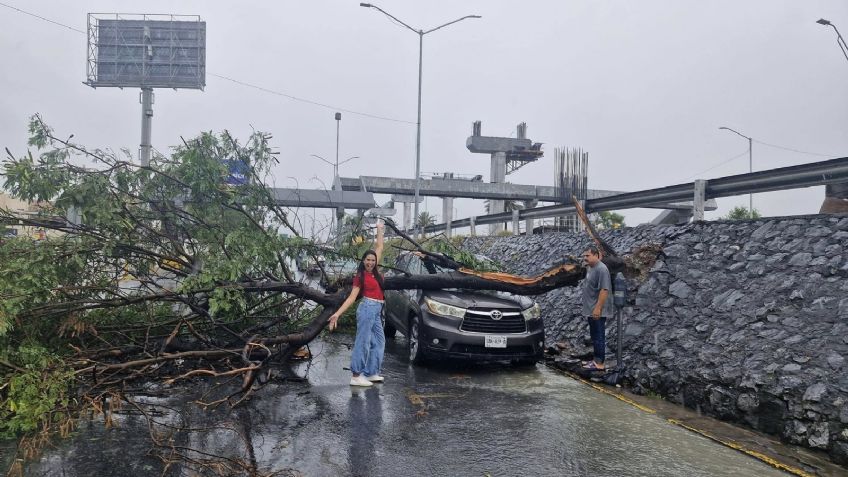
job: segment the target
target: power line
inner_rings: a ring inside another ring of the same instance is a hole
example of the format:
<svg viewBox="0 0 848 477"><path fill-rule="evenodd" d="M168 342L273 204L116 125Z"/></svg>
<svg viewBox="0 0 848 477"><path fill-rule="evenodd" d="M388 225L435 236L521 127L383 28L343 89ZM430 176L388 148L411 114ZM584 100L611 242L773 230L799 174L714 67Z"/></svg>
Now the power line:
<svg viewBox="0 0 848 477"><path fill-rule="evenodd" d="M305 103L335 111L344 112L374 119L413 125L417 123L415 122L394 118L337 107L316 101L302 98L282 92L273 90L226 76L206 71L208 75L271 94L278 96L284 97L291 100ZM31 12L0 2L0 6L8 8L15 11L35 18L85 35L85 31L79 29L63 23L49 19Z"/></svg>
<svg viewBox="0 0 848 477"><path fill-rule="evenodd" d="M18 8L4 3L0 2L0 6L2 6L14 10L18 12L41 20L63 27L79 33L86 34L86 32L73 27L38 15Z"/></svg>
<svg viewBox="0 0 848 477"><path fill-rule="evenodd" d="M294 96L286 93L273 90L263 87L218 74L206 72L208 75L232 82L244 86L293 100L321 107L335 111L345 112L375 119L414 125L416 122L387 117L336 107L315 101Z"/></svg>
<svg viewBox="0 0 848 477"><path fill-rule="evenodd" d="M694 178L704 173L715 169L732 161L748 154L747 149L745 151L719 163L709 168L687 177L683 179L685 181Z"/></svg>
<svg viewBox="0 0 848 477"><path fill-rule="evenodd" d="M795 149L777 145L767 143L754 139L752 139L753 142L770 147L780 149L797 153L810 155L822 157L827 157L831 158L838 157L835 155L825 154L803 151Z"/></svg>

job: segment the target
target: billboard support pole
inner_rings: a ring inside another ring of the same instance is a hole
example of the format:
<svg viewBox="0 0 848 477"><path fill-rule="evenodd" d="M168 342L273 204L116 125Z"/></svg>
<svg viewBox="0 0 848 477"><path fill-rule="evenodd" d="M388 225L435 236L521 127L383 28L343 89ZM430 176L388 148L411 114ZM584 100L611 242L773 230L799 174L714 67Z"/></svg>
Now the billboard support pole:
<svg viewBox="0 0 848 477"><path fill-rule="evenodd" d="M153 88L143 87L141 95L142 112L141 125L140 163L144 167L149 166L151 154L152 117L153 115Z"/></svg>

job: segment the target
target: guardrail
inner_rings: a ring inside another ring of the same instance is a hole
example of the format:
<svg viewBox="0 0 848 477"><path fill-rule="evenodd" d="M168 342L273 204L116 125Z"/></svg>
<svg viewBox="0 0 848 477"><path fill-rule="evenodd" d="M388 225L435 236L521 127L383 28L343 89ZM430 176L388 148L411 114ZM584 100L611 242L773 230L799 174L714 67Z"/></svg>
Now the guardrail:
<svg viewBox="0 0 848 477"><path fill-rule="evenodd" d="M700 201L722 197L826 185L837 183L848 182L848 157L718 178L704 181L704 194ZM686 201L694 200L695 205L699 203L699 199L696 195L696 181L677 185L586 200L584 206L587 213L645 207L659 203ZM517 211L519 220L526 219L552 217L575 213L575 207L568 205L560 204ZM451 221L451 228L502 223L516 219L512 212L505 212ZM431 233L445 230L447 224L438 224L424 228L426 233Z"/></svg>

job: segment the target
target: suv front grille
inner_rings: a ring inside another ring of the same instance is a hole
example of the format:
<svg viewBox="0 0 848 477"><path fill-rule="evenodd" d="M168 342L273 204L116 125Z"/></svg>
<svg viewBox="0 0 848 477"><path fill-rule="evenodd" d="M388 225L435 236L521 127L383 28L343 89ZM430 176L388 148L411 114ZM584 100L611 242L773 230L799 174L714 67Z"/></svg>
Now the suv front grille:
<svg viewBox="0 0 848 477"><path fill-rule="evenodd" d="M475 308L467 310L460 328L461 331L487 333L522 333L526 332L526 326L524 318L520 311L516 310L506 310L492 309ZM501 314L501 319L495 320L492 316L493 312Z"/></svg>

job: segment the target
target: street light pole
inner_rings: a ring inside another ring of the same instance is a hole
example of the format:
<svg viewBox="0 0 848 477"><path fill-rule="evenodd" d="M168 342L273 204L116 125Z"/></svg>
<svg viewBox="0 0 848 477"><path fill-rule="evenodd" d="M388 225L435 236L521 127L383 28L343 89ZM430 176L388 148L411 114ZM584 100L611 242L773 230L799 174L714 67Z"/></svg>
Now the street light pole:
<svg viewBox="0 0 848 477"><path fill-rule="evenodd" d="M749 147L749 173L752 173L752 138L744 135L733 129L723 126L718 128L721 130L728 130L746 139L747 139ZM749 213L752 219L753 217L752 194L749 194Z"/></svg>
<svg viewBox="0 0 848 477"><path fill-rule="evenodd" d="M827 20L822 18L815 22L824 26L831 26L835 31L837 35L837 42L840 48L847 60L848 60L848 45L843 38L834 24Z"/></svg>
<svg viewBox="0 0 848 477"><path fill-rule="evenodd" d="M427 34L457 22L471 18L483 18L478 15L468 15L425 31L421 29L416 29L412 27L375 5L367 3L360 3L361 7L376 9L388 17L415 33L419 36L419 64L418 87L417 115L416 130L416 150L415 173L414 211L413 220L413 229L417 228L417 223L419 211L420 181L420 161L421 127L422 80L423 64L423 37Z"/></svg>
<svg viewBox="0 0 848 477"><path fill-rule="evenodd" d="M420 153L421 131L421 122L422 82L423 56L423 31L419 30L419 64L418 87L417 112L416 152L415 171L414 211L413 220L413 228L418 228L419 201L420 185Z"/></svg>
<svg viewBox="0 0 848 477"><path fill-rule="evenodd" d="M339 132L341 116L341 113L337 112L335 114L335 119L337 123L336 142L336 154L334 172L334 184L338 177L339 155Z"/></svg>

